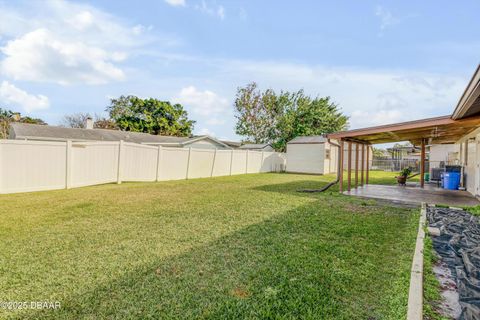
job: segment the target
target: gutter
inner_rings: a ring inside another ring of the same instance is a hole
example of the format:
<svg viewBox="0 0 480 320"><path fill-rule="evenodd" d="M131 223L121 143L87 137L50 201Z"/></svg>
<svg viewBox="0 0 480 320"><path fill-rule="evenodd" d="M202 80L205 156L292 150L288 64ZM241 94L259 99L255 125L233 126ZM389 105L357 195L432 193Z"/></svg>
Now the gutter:
<svg viewBox="0 0 480 320"><path fill-rule="evenodd" d="M458 102L456 107L452 114L451 118L455 120L463 118L466 113L473 103L480 95L480 63L477 68L464 91Z"/></svg>

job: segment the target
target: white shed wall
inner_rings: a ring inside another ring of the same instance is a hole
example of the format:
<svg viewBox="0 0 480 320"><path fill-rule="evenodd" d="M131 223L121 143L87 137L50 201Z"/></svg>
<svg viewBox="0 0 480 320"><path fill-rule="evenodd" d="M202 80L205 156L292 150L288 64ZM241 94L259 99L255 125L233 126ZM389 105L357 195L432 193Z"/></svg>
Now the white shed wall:
<svg viewBox="0 0 480 320"><path fill-rule="evenodd" d="M318 174L324 174L325 170L325 143L319 143L317 144L287 144L287 164L286 171L290 172Z"/></svg>

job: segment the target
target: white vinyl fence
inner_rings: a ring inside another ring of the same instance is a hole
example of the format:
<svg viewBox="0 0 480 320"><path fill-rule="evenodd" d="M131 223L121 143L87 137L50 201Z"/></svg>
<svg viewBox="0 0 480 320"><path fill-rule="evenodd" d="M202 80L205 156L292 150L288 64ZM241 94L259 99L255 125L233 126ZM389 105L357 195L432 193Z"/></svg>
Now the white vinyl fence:
<svg viewBox="0 0 480 320"><path fill-rule="evenodd" d="M0 140L0 194L70 188L107 183L127 181L158 181L173 180L264 172L283 171L285 164L285 157L283 153L236 150L217 150L186 148L172 148L152 146L122 142L56 142L12 140Z"/></svg>

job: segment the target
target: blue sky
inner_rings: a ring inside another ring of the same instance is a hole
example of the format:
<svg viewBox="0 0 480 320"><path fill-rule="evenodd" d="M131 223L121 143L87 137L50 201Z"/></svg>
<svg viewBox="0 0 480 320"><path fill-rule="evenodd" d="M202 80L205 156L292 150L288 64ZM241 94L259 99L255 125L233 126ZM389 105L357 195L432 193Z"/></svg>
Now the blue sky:
<svg viewBox="0 0 480 320"><path fill-rule="evenodd" d="M479 61L480 43L475 31L480 29L480 22L476 15L480 8L479 1L334 1L225 1L196 0L106 1L83 2L55 1L0 1L0 105L29 115L43 118L50 124L59 124L64 114L77 112L102 113L112 97L127 93L183 103L196 122L195 133L213 135L220 138L239 139L234 132L233 100L237 88L255 80L263 88L294 90L303 89L310 95L329 96L351 117L350 127L355 128L440 115L450 114Z"/></svg>

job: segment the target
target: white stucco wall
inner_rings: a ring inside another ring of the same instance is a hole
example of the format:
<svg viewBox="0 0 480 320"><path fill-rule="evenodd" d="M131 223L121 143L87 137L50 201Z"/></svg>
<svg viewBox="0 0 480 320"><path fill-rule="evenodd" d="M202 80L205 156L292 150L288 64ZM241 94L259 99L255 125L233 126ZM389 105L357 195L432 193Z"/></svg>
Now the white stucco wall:
<svg viewBox="0 0 480 320"><path fill-rule="evenodd" d="M459 145L457 144L436 144L438 145L434 145L430 146L430 150L429 157L430 162L438 162L443 161L447 163L449 159L449 154L452 155L452 153L458 153L459 151Z"/></svg>
<svg viewBox="0 0 480 320"><path fill-rule="evenodd" d="M459 160L460 164L464 166L464 179L465 177L464 185L467 191L474 195L480 195L480 158L479 154L480 150L480 129L478 129L473 132L463 137L456 145L459 151ZM464 146L467 145L467 148Z"/></svg>

